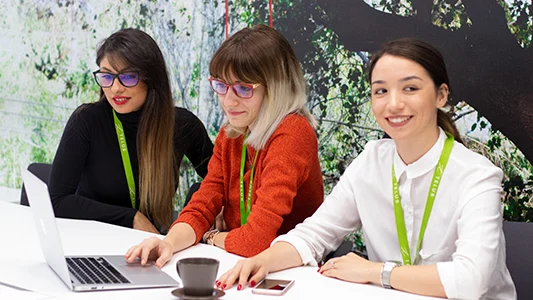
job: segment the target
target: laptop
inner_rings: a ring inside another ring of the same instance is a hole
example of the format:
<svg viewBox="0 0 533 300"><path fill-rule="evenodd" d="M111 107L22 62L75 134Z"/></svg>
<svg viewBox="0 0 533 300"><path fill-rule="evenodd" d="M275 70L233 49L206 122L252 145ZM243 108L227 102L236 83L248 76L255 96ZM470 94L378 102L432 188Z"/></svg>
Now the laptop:
<svg viewBox="0 0 533 300"><path fill-rule="evenodd" d="M32 210L43 254L49 266L72 291L83 291L108 290L165 287L173 287L180 284L153 264L142 266L139 262L128 264L123 255L109 256L79 256L65 257L59 235L48 189L46 184L28 170L23 170L22 175L28 198Z"/></svg>

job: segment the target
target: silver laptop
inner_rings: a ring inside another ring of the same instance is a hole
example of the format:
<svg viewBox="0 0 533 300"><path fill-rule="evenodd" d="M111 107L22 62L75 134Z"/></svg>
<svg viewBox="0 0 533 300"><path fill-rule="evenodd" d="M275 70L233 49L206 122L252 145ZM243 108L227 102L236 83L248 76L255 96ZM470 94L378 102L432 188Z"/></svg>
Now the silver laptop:
<svg viewBox="0 0 533 300"><path fill-rule="evenodd" d="M180 284L153 264L142 266L138 263L127 264L123 255L111 256L95 256L85 257L79 256L65 257L59 235L48 189L46 184L28 170L24 170L22 175L28 198L33 214L44 257L51 268L72 291L86 291L112 289L130 289L139 288L172 287Z"/></svg>

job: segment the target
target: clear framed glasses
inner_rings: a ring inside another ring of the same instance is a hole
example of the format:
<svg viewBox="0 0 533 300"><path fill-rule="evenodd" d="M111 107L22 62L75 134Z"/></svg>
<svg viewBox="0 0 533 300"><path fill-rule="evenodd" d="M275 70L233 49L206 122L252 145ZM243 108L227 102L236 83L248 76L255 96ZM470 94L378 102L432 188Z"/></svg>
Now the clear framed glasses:
<svg viewBox="0 0 533 300"><path fill-rule="evenodd" d="M230 86L235 94L239 97L243 99L249 99L253 97L253 90L262 84L258 84L260 83L255 84L237 83L232 84L228 84L220 80L210 77L209 80L211 86L215 93L222 95L226 95Z"/></svg>
<svg viewBox="0 0 533 300"><path fill-rule="evenodd" d="M115 74L106 72L102 72L99 70L93 72L94 77L97 84L103 88L108 88L112 86L116 77L118 80L124 87L132 87L136 86L139 82L139 74L132 72L128 72Z"/></svg>

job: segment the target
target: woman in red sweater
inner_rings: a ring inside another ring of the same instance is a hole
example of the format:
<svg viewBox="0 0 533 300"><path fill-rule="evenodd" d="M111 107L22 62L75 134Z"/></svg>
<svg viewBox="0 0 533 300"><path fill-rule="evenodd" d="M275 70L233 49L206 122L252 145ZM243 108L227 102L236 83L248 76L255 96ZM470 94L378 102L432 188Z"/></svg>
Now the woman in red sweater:
<svg viewBox="0 0 533 300"><path fill-rule="evenodd" d="M201 185L163 240L155 237L144 240L141 244L131 247L126 254L126 258L130 263L140 256L142 265L149 259L155 259L157 266L161 267L171 258L172 254L195 244L203 238L206 243L222 248L229 252L248 257L255 255L266 249L277 236L285 233L313 214L323 201L323 184L318 156L318 147L314 127L316 122L306 108L306 87L301 68L288 41L275 30L263 25L257 25L253 29L247 28L238 32L224 42L214 55L210 63L210 83L218 98L227 120L216 139L214 153L208 165L208 173ZM224 206L223 215L228 231L208 231Z"/></svg>

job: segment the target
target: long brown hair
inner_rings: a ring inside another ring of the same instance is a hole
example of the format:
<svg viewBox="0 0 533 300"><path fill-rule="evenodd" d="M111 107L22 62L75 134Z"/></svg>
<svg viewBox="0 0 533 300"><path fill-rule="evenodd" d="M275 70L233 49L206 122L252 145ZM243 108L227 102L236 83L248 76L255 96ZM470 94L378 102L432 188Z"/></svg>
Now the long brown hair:
<svg viewBox="0 0 533 300"><path fill-rule="evenodd" d="M312 126L316 127L316 121L305 106L307 100L306 89L306 84L301 67L288 40L279 32L267 26L261 24L253 27L240 30L223 43L213 56L209 66L210 76L229 82L231 75L244 82L262 84L265 88L265 94L258 117L254 122L254 130L247 138L246 143L259 150L263 148L270 137L284 118L291 113L297 113L306 117ZM228 137L233 138L245 133L248 128L237 128L226 122L224 126Z"/></svg>
<svg viewBox="0 0 533 300"><path fill-rule="evenodd" d="M382 48L372 55L368 70L368 79L371 80L373 70L378 60L385 54L401 57L414 61L423 67L431 77L436 89L438 89L442 84L446 84L451 92L451 89L446 67L442 54L435 48L429 44L420 40L412 38L403 38L386 43ZM461 136L450 116L442 110L438 108L437 117L437 125L447 132L451 133L456 141L463 143Z"/></svg>
<svg viewBox="0 0 533 300"><path fill-rule="evenodd" d="M105 39L98 49L96 62L98 66L105 56L114 68L118 65L126 66L139 74L140 79L147 85L147 94L137 133L137 153L139 161L139 210L153 221L156 227L166 229L170 225L174 208L173 204L178 168L176 164L173 150L174 120L174 105L166 65L161 50L153 39L143 31L129 28L120 30ZM101 89L99 102L107 102L106 97Z"/></svg>

